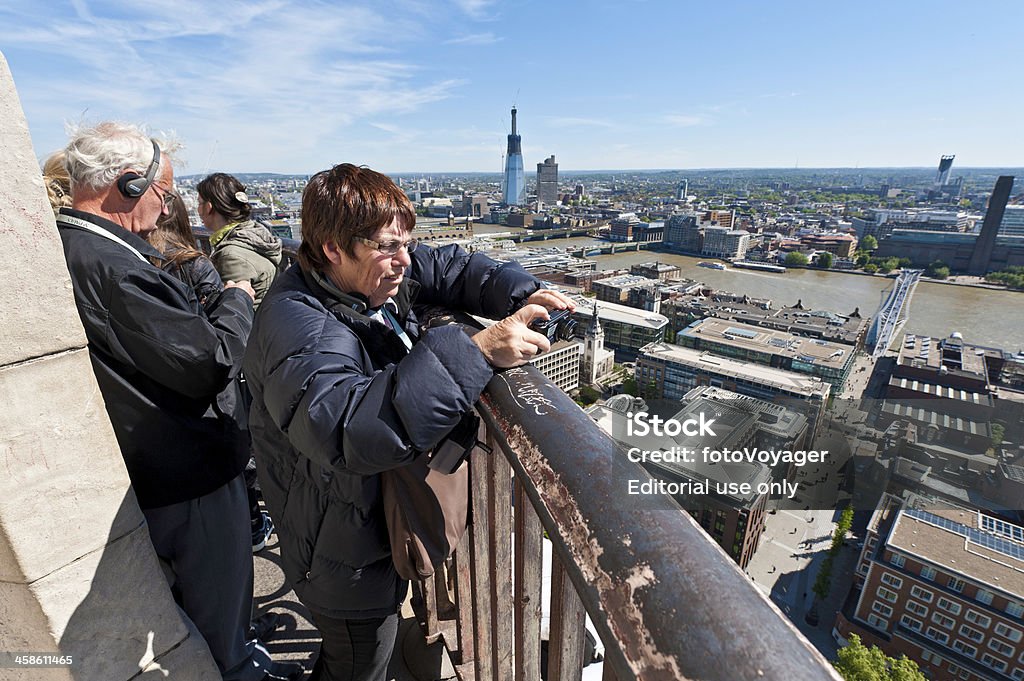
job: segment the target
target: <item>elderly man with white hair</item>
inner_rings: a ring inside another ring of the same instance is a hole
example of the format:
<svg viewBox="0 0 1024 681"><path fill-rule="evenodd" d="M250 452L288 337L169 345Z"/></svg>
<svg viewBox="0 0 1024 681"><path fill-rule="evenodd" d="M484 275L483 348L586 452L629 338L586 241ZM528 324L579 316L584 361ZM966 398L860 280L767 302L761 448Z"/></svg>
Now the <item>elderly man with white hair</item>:
<svg viewBox="0 0 1024 681"><path fill-rule="evenodd" d="M242 473L249 456L249 444L237 378L253 320L253 291L248 282L227 282L224 289L201 304L190 287L156 265L164 256L145 241L175 195L170 157L177 145L153 139L137 126L108 122L76 130L64 152L71 183L73 205L60 210L57 220L77 304L87 336L91 360L138 502L146 517L152 542L167 571L176 599L204 637L225 680L295 679L303 675L301 664L274 662L256 640L247 640L252 604L253 569L246 491Z"/></svg>

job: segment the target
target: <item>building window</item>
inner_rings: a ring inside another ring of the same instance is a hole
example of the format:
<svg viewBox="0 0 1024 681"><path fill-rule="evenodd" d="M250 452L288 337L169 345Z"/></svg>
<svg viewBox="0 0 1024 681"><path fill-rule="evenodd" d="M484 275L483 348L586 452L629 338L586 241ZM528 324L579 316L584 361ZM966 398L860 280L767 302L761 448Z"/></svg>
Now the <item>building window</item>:
<svg viewBox="0 0 1024 681"><path fill-rule="evenodd" d="M929 611L927 607L913 600L909 600L906 605L906 610L913 613L923 617L927 616Z"/></svg>
<svg viewBox="0 0 1024 681"><path fill-rule="evenodd" d="M921 574L922 578L932 581L935 579L936 574L936 570L929 566L922 566L920 574Z"/></svg>
<svg viewBox="0 0 1024 681"><path fill-rule="evenodd" d="M978 589L976 596L976 600L984 604L991 604L993 599L993 594L986 590L982 589Z"/></svg>
<svg viewBox="0 0 1024 681"><path fill-rule="evenodd" d="M875 601L872 606L872 610L879 613L884 617L889 618L892 614L892 608L878 601Z"/></svg>
<svg viewBox="0 0 1024 681"><path fill-rule="evenodd" d="M975 611L969 609L965 616L966 620L983 628L987 628L991 622L991 618Z"/></svg>
<svg viewBox="0 0 1024 681"><path fill-rule="evenodd" d="M1008 639L1014 642L1019 642L1022 637L1021 631L1008 626L1001 622L998 622L993 629L995 633Z"/></svg>
<svg viewBox="0 0 1024 681"><path fill-rule="evenodd" d="M889 573L882 572L881 581L885 584L891 586L896 589L901 588L903 581L899 578Z"/></svg>
<svg viewBox="0 0 1024 681"><path fill-rule="evenodd" d="M981 642L984 638L983 633L966 625L962 625L959 630L960 634L965 636L969 639L976 642Z"/></svg>
<svg viewBox="0 0 1024 681"><path fill-rule="evenodd" d="M871 625L879 629L886 631L888 630L888 621L877 616L873 614L869 614L867 618L867 622Z"/></svg>
<svg viewBox="0 0 1024 681"><path fill-rule="evenodd" d="M965 681L969 680L971 677L970 672L967 670L961 670L959 673L959 678Z"/></svg>
<svg viewBox="0 0 1024 681"><path fill-rule="evenodd" d="M891 603L895 603L898 597L896 593L884 587L879 587L876 592L879 597Z"/></svg>
<svg viewBox="0 0 1024 681"><path fill-rule="evenodd" d="M990 638L988 642L988 647L1005 656L1011 657L1013 653L1013 647L998 639Z"/></svg>
<svg viewBox="0 0 1024 681"><path fill-rule="evenodd" d="M987 666L998 671L1004 671L1007 667L1006 663L993 657L986 653L982 655L981 662Z"/></svg>
<svg viewBox="0 0 1024 681"><path fill-rule="evenodd" d="M911 595L929 604L933 599L934 596L932 592L926 590L914 585L911 589Z"/></svg>
<svg viewBox="0 0 1024 681"><path fill-rule="evenodd" d="M955 602L949 600L941 596L936 603L937 607L947 611L954 615L959 615L961 611L961 605Z"/></svg>
<svg viewBox="0 0 1024 681"><path fill-rule="evenodd" d="M933 614L931 620L946 629L952 630L955 625L955 621L953 619L946 616L937 612Z"/></svg>
<svg viewBox="0 0 1024 681"><path fill-rule="evenodd" d="M1006 611L1010 616L1020 618L1024 617L1024 605L1016 602L1009 602L1006 607Z"/></svg>
<svg viewBox="0 0 1024 681"><path fill-rule="evenodd" d="M890 563L900 568L904 567L905 560L904 556L894 553L890 554Z"/></svg>
<svg viewBox="0 0 1024 681"><path fill-rule="evenodd" d="M948 668L949 673L952 674L956 674L960 669L957 665L951 663Z"/></svg>
<svg viewBox="0 0 1024 681"><path fill-rule="evenodd" d="M957 578L950 577L948 584L949 589L956 592L961 593L965 585L965 581Z"/></svg>
<svg viewBox="0 0 1024 681"><path fill-rule="evenodd" d="M1016 681L1024 681L1024 668L1015 668L1011 676Z"/></svg>
<svg viewBox="0 0 1024 681"><path fill-rule="evenodd" d="M902 615L900 619L900 623L907 628L916 631L920 631L922 627L922 622L916 619L910 617L906 615Z"/></svg>
<svg viewBox="0 0 1024 681"><path fill-rule="evenodd" d="M975 658L977 653L977 648L964 642L959 639L953 641L952 648L971 658Z"/></svg>
<svg viewBox="0 0 1024 681"><path fill-rule="evenodd" d="M925 636L940 643L945 644L949 641L949 636L945 633L930 627L925 631Z"/></svg>

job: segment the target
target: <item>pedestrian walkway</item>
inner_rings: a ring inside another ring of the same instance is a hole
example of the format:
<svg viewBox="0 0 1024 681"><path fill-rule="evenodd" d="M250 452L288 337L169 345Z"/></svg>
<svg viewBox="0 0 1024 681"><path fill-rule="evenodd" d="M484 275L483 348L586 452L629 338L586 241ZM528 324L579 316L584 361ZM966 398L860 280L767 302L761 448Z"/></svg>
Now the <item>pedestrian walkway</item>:
<svg viewBox="0 0 1024 681"><path fill-rule="evenodd" d="M307 668L307 679L318 654L320 639L319 634L308 618L308 612L287 584L282 573L278 539L276 533L271 536L265 548L254 555L255 582L254 599L257 615L271 610L280 616L280 625L266 647L275 659L300 662ZM388 673L388 681L446 681L455 677L453 669L440 643L427 647L418 624L414 619L407 599L404 606L395 651Z"/></svg>

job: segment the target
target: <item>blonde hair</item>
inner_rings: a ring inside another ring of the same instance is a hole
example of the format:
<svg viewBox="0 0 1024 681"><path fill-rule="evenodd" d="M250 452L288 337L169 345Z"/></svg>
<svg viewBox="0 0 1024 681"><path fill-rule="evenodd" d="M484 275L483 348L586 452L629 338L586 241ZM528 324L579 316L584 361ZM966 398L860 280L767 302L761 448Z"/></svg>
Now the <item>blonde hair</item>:
<svg viewBox="0 0 1024 681"><path fill-rule="evenodd" d="M48 199L55 215L59 212L60 207L70 207L72 203L70 180L65 164L65 153L62 149L50 154L44 162L42 168L42 173Z"/></svg>

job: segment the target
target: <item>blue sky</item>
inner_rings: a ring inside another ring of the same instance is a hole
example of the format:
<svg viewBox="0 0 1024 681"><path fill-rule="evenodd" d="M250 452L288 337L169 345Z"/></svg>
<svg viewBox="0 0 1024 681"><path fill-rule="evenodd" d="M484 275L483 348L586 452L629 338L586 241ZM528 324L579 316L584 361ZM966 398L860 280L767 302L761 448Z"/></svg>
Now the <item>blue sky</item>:
<svg viewBox="0 0 1024 681"><path fill-rule="evenodd" d="M179 174L205 171L311 173L345 160L388 172L500 171L512 103L517 104L526 170L553 153L563 170L661 168L933 166L941 154L956 154L956 166L1024 166L1024 90L1019 86L1024 58L1024 2L741 2L697 0L449 0L304 1L300 0L148 0L144 2L0 0L0 48L12 71L39 157L65 144L65 125L114 118L148 124L153 131L174 131L186 145Z"/></svg>

